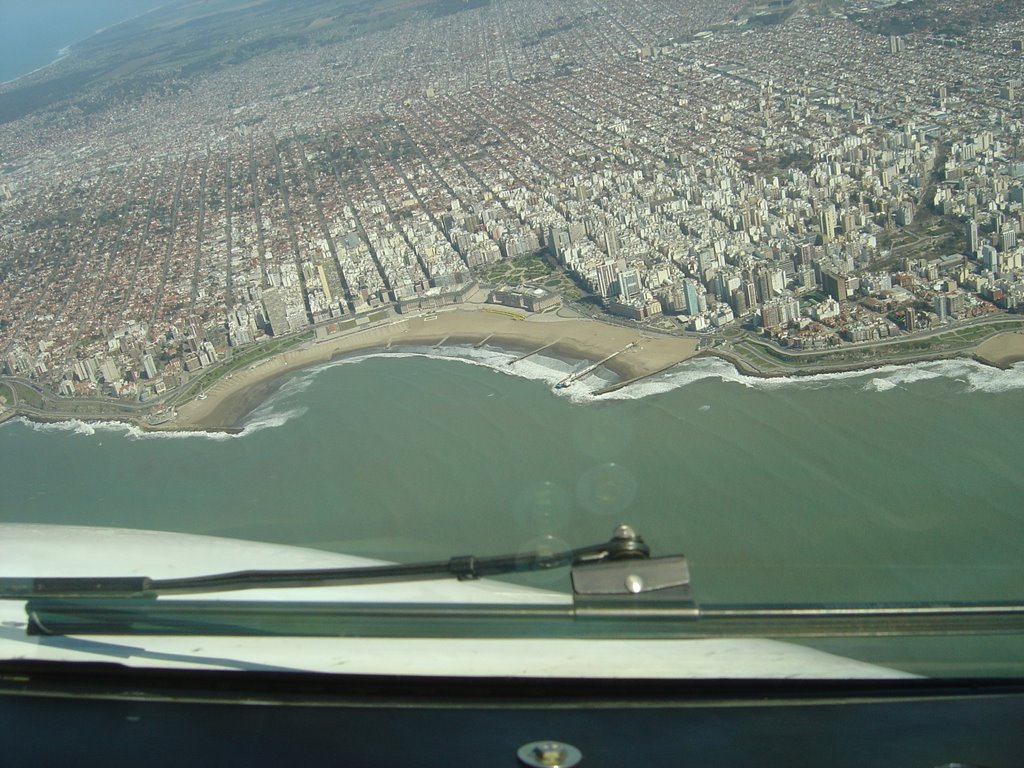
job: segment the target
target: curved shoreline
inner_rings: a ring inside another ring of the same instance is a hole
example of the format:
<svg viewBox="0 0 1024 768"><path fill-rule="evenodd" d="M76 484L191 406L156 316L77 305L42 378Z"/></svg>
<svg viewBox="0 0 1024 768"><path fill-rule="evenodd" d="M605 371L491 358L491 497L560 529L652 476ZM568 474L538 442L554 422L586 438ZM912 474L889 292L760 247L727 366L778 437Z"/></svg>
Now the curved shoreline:
<svg viewBox="0 0 1024 768"><path fill-rule="evenodd" d="M546 316L519 316L480 309L454 309L423 316L397 319L391 323L371 327L343 337L321 341L267 360L256 367L233 375L232 380L221 380L207 391L207 400L193 400L179 407L177 417L151 429L222 429L228 426L237 427L242 419L260 405L283 383L282 377L297 371L359 354L382 352L397 347L450 346L479 346L483 344L511 352L526 354L546 346L545 354L572 360L600 360L634 342L640 343L604 364L621 380L643 377L691 358L698 352L695 339L649 335L638 330L587 319Z"/></svg>
<svg viewBox="0 0 1024 768"><path fill-rule="evenodd" d="M1024 359L1024 331L1003 331L970 348L955 351L887 358L837 365L809 365L789 370L760 370L736 355L721 349L698 350L695 339L647 334L643 331L590 319L516 315L483 309L458 308L429 315L406 317L313 342L258 361L213 383L202 400L195 398L178 406L174 416L158 424L150 423L143 412L137 418L118 413L87 415L17 408L0 411L0 424L17 416L36 422L121 422L146 431L188 431L239 432L246 418L281 387L289 374L360 354L382 353L396 347L453 346L488 346L519 354L533 353L543 346L546 355L574 361L603 359L614 352L621 353L604 365L619 379L595 392L604 395L699 357L716 357L730 363L740 375L761 378L801 377L832 373L846 373L945 360L966 359L1003 370ZM622 352L623 346L638 341L636 347Z"/></svg>
<svg viewBox="0 0 1024 768"><path fill-rule="evenodd" d="M739 359L718 350L698 350L696 344L688 338L691 349L676 360L667 360L663 354L655 360L638 358L622 360L626 353L605 365L620 379L599 390L598 394L615 391L630 384L669 370L688 360L706 357L716 357L732 365L741 375L762 378L801 377L832 373L848 373L873 370L892 365L908 365L945 360L967 359L1002 370L1008 370L1014 363L1024 361L1024 332L1004 332L969 350L913 356L895 359L880 359L861 364L813 366L782 372L764 371L751 367ZM391 345L368 343L351 347L315 362L284 365L271 376L263 377L249 388L240 388L203 414L196 414L196 420L189 425L173 422L146 429L159 429L237 431L247 417L283 385L287 376L301 370L361 354L384 352L393 347L421 347L430 339L429 330L426 338L422 332L407 338L391 339ZM607 353L612 346L607 343L581 351L580 344L561 340L545 350L546 354L570 360L594 359ZM511 352L531 352L537 339L529 340L518 334L493 334L488 338L487 345ZM488 335L477 332L456 336L452 334L446 339L446 346L476 346ZM593 323L603 329L630 330L590 320L579 320L585 323Z"/></svg>

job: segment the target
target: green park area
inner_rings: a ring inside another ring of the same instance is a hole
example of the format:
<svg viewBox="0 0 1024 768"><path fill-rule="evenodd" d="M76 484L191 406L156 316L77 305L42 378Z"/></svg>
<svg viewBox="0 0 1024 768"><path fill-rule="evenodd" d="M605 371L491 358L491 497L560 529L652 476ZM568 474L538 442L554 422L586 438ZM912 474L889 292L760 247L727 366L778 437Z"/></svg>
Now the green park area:
<svg viewBox="0 0 1024 768"><path fill-rule="evenodd" d="M21 383L15 383L7 386L12 387L19 404L38 409L43 408L43 399L41 394L31 387Z"/></svg>
<svg viewBox="0 0 1024 768"><path fill-rule="evenodd" d="M505 284L516 285L541 282L555 271L545 262L543 251L539 251L534 253L523 255L488 265L478 273L479 280L496 285Z"/></svg>
<svg viewBox="0 0 1024 768"><path fill-rule="evenodd" d="M559 294L565 299L572 301L581 299L583 293L573 280L552 265L545 250L538 251L488 265L477 273L478 280L495 286L506 285L517 286L527 284L538 286Z"/></svg>

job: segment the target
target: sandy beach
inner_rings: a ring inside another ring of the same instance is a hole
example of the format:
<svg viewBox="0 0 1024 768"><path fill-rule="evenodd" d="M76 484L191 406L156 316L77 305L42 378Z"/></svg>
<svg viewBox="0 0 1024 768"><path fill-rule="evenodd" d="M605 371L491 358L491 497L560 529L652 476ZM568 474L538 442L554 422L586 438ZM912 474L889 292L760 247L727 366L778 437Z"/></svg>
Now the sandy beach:
<svg viewBox="0 0 1024 768"><path fill-rule="evenodd" d="M1024 332L1016 331L1000 333L979 344L975 352L974 357L981 362L1000 368L1005 368L1017 362L1024 361Z"/></svg>
<svg viewBox="0 0 1024 768"><path fill-rule="evenodd" d="M741 374L759 377L793 376L864 370L892 364L905 364L955 358L970 358L982 364L1004 369L1024 360L1024 330L1001 332L973 347L939 353L838 365L821 364L784 370L762 370L720 348L699 353L695 338L670 336L587 318L565 318L556 313L532 315L509 309L474 303L416 316L391 316L388 320L305 343L215 378L198 399L174 404L172 418L163 417L157 425L144 415L124 419L123 414L84 415L52 408L41 410L18 407L0 410L0 421L19 415L35 421L59 421L80 419L128 421L147 431L173 430L234 431L240 429L245 417L267 400L291 373L360 352L407 346L487 346L525 354L538 351L567 360L596 362L615 355L603 365L617 376L618 381L594 392L599 395L670 368L693 357L710 354L732 363Z"/></svg>
<svg viewBox="0 0 1024 768"><path fill-rule="evenodd" d="M527 316L516 320L503 311L460 307L429 315L404 318L306 345L267 359L222 378L206 391L206 399L193 400L178 407L176 417L161 424L158 429L230 429L271 394L284 374L326 362L357 351L405 345L474 345L485 341L490 346L527 352L549 344L548 353L571 359L597 361L636 341L635 346L606 363L623 381L646 376L693 357L697 352L695 339L648 334L629 328L589 319L564 319L551 314Z"/></svg>

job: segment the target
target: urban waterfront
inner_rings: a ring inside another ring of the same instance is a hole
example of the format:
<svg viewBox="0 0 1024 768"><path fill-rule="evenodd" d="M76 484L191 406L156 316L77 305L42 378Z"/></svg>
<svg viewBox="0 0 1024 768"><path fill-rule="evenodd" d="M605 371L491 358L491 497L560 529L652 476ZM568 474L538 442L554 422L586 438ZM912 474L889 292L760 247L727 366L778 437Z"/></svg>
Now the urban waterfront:
<svg viewBox="0 0 1024 768"><path fill-rule="evenodd" d="M119 426L5 424L0 430L4 493L0 497L0 520L159 529L277 542L406 561L460 554L488 554L549 546L577 546L605 539L620 520L634 524L658 555L681 551L690 557L696 595L703 600L767 601L988 600L1020 596L1023 531L1020 463L1024 439L1014 415L1024 412L1024 365L1003 371L970 362L951 361L790 380L742 378L719 360L696 360L607 400L552 393L561 363L536 364L514 377L498 352L468 351L484 366L407 354L337 363L291 376L271 399L250 415L241 434L148 435ZM539 575L531 583L561 589L565 573Z"/></svg>
<svg viewBox="0 0 1024 768"><path fill-rule="evenodd" d="M172 2L74 45L71 55L0 90L0 375L38 392L0 390L1 406L34 418L47 396L62 397L66 415L149 411L156 420L240 356L258 357L291 339L330 340L371 324L462 305L476 295L516 317L561 309L660 334L706 334L715 350L752 372L816 370L967 354L997 332L1019 330L1024 297L1024 164L1021 153L1024 22L1017 3L975 0L921 14L903 3L791 3L777 11L744 2L629 0L551 4L532 0L380 0L372 12L330 0L274 4L211 0L207 3Z"/></svg>

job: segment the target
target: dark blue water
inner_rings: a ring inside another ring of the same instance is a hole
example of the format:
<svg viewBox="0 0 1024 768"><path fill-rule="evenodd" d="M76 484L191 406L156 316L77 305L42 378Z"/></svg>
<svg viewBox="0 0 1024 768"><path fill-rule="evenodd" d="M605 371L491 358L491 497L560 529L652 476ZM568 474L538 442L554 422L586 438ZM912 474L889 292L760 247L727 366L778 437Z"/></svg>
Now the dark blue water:
<svg viewBox="0 0 1024 768"><path fill-rule="evenodd" d="M164 0L0 0L0 82L10 81L48 64L58 58L59 50L91 35L100 29L119 23L158 6Z"/></svg>

